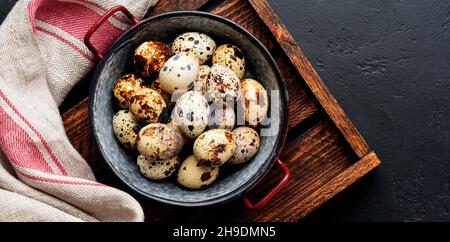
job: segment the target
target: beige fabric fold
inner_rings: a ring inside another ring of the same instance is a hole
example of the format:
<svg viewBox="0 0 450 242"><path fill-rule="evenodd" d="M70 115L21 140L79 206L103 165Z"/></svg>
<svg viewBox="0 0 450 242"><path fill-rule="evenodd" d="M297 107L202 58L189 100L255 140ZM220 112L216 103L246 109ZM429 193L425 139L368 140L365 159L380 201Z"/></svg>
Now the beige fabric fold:
<svg viewBox="0 0 450 242"><path fill-rule="evenodd" d="M105 11L118 4L126 6L137 18L142 18L149 7L155 4L157 0L19 0L8 16L0 27L0 192L0 221L144 221L144 216L141 206L134 198L122 191L96 182L94 174L87 163L68 141L57 106L78 81L95 66L93 55L83 43L81 30L86 31ZM103 51L120 33L130 27L122 15L118 14L107 22L94 41Z"/></svg>

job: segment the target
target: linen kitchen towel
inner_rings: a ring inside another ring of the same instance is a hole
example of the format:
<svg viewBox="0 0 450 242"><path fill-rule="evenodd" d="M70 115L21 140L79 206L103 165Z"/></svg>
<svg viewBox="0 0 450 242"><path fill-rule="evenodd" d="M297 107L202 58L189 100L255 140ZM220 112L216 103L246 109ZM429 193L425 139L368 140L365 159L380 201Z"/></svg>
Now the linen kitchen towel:
<svg viewBox="0 0 450 242"><path fill-rule="evenodd" d="M144 217L142 209L136 200L124 192L97 182L90 167L70 143L65 133L58 107L72 87L95 66L94 56L83 43L83 36L96 20L109 9L117 5L123 5L138 18L142 18L149 7L155 4L156 0L19 0L0 27L0 208L0 221L142 221ZM93 43L102 51L117 37L131 25L121 14L115 14L94 34Z"/></svg>

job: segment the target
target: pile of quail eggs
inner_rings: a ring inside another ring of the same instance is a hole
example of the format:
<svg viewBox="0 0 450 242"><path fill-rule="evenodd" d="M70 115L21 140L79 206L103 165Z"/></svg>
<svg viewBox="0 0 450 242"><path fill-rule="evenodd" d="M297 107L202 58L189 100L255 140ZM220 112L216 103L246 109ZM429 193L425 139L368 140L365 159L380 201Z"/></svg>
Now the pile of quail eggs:
<svg viewBox="0 0 450 242"><path fill-rule="evenodd" d="M189 189L199 189L210 185L218 176L220 166L226 163L231 165L244 163L252 159L259 149L260 139L257 129L267 112L269 103L266 89L257 81L244 77L246 63L243 52L236 46L229 44L222 44L216 48L216 42L208 35L196 32L189 32L179 35L170 46L157 41L146 41L136 48L131 58L135 70L119 79L112 90L120 110L113 117L113 130L117 138L124 147L138 150L137 164L142 174L149 179L156 180L166 179L176 173L178 183ZM247 126L243 125L236 127L236 118L241 118ZM234 111L240 108L240 117ZM183 160L181 153L186 153Z"/></svg>

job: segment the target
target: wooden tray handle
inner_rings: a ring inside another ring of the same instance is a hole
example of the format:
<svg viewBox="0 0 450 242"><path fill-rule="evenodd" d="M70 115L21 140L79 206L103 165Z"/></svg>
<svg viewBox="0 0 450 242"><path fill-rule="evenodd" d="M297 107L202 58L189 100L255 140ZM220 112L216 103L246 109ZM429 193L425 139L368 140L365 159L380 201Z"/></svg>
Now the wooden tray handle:
<svg viewBox="0 0 450 242"><path fill-rule="evenodd" d="M93 52L97 60L99 60L103 58L103 54L102 54L95 48L91 42L91 38L92 36L98 29L103 23L107 21L109 17L110 17L117 12L120 11L126 15L130 20L132 22L132 26L136 25L139 21L138 19L131 14L127 8L121 5L118 5L105 12L103 16L95 22L93 26L89 29L85 35L84 40L85 45Z"/></svg>
<svg viewBox="0 0 450 242"><path fill-rule="evenodd" d="M281 160L277 158L276 160L277 164L281 167L284 173L284 175L280 182L269 192L259 201L255 204L252 203L248 198L244 196L243 200L246 206L251 209L258 209L262 207L272 198L276 195L285 184L287 182L291 175L291 173L289 169Z"/></svg>

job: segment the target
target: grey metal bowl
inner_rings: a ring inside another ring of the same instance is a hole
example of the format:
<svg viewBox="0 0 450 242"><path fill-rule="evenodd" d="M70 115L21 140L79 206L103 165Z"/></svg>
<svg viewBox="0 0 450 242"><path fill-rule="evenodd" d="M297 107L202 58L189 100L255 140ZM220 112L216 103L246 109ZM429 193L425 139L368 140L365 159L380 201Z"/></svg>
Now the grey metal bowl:
<svg viewBox="0 0 450 242"><path fill-rule="evenodd" d="M177 11L163 14L143 20L122 35L108 50L98 65L92 79L89 100L90 122L95 139L102 155L115 174L127 185L133 190L146 197L165 203L183 206L203 206L222 203L238 197L250 188L266 173L273 162L283 144L287 125L287 96L285 87L278 69L273 59L265 48L255 37L238 25L222 17L204 12L190 11ZM188 190L181 187L174 181L155 182L145 178L140 172L136 164L136 153L125 149L114 136L112 125L112 118L117 109L113 101L112 88L118 78L130 71L130 57L133 51L140 43L150 40L155 40L167 43L172 41L180 34L188 31L195 31L204 33L215 39L218 44L225 43L230 43L240 47L243 51L248 64L246 76L255 78L261 82L267 90L279 90L279 95L274 95L279 108L271 112L272 121L271 126L274 131L273 136L261 137L261 146L259 151L253 159L244 165L237 167L221 167L219 178L210 186L202 190Z"/></svg>

